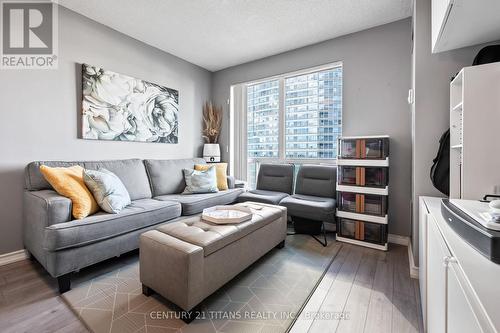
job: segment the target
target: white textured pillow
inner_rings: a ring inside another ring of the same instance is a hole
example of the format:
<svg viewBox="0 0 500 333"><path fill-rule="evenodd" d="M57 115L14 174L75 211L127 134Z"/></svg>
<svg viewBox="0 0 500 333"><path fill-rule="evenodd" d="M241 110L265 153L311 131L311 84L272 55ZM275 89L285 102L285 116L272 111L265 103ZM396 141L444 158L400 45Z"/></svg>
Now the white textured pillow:
<svg viewBox="0 0 500 333"><path fill-rule="evenodd" d="M184 176L186 184L186 187L183 194L206 193L218 192L216 172L215 165L205 170L199 170L201 171L190 169L183 169Z"/></svg>
<svg viewBox="0 0 500 333"><path fill-rule="evenodd" d="M127 190L120 179L112 172L103 168L97 171L95 170L83 170L83 178L86 185L90 190L101 209L109 213L119 213L122 209L131 204L131 200Z"/></svg>

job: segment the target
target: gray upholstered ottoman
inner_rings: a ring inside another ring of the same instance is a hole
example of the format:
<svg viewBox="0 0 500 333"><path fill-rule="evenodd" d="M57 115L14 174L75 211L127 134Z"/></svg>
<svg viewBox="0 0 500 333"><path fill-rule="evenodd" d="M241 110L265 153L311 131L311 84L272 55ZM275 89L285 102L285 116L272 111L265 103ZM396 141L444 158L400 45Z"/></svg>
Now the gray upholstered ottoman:
<svg viewBox="0 0 500 333"><path fill-rule="evenodd" d="M144 294L149 295L154 291L161 295L184 310L189 311L195 308L199 303L273 248L283 246L287 230L287 211L284 207L251 202L237 204L252 208L253 216L252 220L238 224L220 225L202 221L200 215L187 218L180 221L169 223L142 234L140 238L140 276Z"/></svg>

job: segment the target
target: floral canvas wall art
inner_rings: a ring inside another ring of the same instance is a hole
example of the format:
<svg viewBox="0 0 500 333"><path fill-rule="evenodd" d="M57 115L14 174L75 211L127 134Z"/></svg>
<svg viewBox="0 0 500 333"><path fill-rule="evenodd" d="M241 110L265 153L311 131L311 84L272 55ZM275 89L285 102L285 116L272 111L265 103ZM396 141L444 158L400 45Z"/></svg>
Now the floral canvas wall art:
<svg viewBox="0 0 500 333"><path fill-rule="evenodd" d="M170 143L178 143L178 123L179 101L178 91L145 81L103 69L99 67L83 64L82 69L83 74L82 135L84 139Z"/></svg>

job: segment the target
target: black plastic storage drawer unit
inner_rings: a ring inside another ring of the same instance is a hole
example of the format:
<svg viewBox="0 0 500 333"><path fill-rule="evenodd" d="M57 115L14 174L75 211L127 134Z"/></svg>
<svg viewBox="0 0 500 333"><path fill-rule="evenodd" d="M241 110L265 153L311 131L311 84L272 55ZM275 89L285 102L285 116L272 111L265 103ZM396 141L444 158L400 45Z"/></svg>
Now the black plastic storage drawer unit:
<svg viewBox="0 0 500 333"><path fill-rule="evenodd" d="M368 222L358 221L353 220L344 218L339 218L339 226L338 235L345 238L353 239L381 245L385 245L387 241L387 224L381 224Z"/></svg>
<svg viewBox="0 0 500 333"><path fill-rule="evenodd" d="M337 178L338 184L342 185L371 187L382 188L386 187L388 184L388 167L370 167L350 166L340 165L338 167Z"/></svg>
<svg viewBox="0 0 500 333"><path fill-rule="evenodd" d="M388 157L389 153L389 137L378 137L376 138L356 138L350 139L348 138L342 139L339 145L340 149L339 157L343 159L384 159Z"/></svg>
<svg viewBox="0 0 500 333"><path fill-rule="evenodd" d="M347 212L365 214L377 216L385 216L387 213L387 196L383 195L368 194L347 192L337 192L337 198L338 210Z"/></svg>

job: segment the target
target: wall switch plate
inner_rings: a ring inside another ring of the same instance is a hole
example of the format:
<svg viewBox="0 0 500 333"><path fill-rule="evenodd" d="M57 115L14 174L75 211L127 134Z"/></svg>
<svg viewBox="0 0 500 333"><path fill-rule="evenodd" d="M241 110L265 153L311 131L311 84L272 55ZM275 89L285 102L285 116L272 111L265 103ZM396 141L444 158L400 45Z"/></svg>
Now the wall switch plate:
<svg viewBox="0 0 500 333"><path fill-rule="evenodd" d="M408 94L408 104L410 104L410 105L414 103L414 91L413 89L409 89Z"/></svg>

